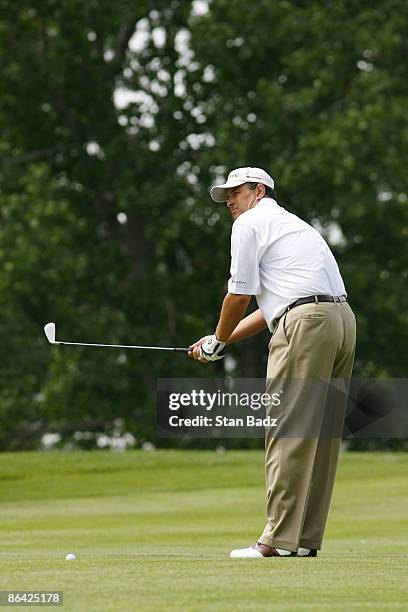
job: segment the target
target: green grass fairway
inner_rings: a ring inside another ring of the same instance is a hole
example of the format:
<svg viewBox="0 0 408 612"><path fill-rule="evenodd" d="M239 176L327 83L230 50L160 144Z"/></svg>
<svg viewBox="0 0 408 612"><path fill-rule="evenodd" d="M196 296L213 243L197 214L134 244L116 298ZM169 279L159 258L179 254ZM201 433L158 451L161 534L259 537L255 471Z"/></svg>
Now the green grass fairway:
<svg viewBox="0 0 408 612"><path fill-rule="evenodd" d="M407 610L408 519L408 454L342 453L323 550L317 559L279 559L229 560L230 549L252 544L264 527L263 453L259 452L134 451L122 454L109 452L21 453L0 455L1 544L0 553L0 590L64 590L65 610L83 612L150 610L332 610L342 612L348 610ZM68 551L77 554L77 561L64 561Z"/></svg>

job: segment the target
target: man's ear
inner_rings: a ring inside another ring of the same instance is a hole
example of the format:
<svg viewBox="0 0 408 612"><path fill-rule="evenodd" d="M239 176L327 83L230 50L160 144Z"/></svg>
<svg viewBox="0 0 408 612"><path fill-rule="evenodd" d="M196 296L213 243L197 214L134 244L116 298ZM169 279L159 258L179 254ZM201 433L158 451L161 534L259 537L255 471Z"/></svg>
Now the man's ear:
<svg viewBox="0 0 408 612"><path fill-rule="evenodd" d="M266 189L264 184L259 183L257 187L257 198L260 199L264 197L266 193Z"/></svg>

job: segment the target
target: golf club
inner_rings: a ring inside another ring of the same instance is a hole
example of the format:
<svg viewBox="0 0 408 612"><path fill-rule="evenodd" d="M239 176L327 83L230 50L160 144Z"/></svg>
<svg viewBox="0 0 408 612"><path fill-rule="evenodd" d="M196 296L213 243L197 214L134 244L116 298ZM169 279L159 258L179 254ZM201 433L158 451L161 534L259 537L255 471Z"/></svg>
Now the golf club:
<svg viewBox="0 0 408 612"><path fill-rule="evenodd" d="M178 347L167 347L151 346L129 345L103 344L90 343L70 342L56 340L56 326L54 322L49 322L44 327L45 334L50 344L57 345L70 345L79 346L104 347L130 349L138 349L155 350L179 352L189 352L190 348Z"/></svg>

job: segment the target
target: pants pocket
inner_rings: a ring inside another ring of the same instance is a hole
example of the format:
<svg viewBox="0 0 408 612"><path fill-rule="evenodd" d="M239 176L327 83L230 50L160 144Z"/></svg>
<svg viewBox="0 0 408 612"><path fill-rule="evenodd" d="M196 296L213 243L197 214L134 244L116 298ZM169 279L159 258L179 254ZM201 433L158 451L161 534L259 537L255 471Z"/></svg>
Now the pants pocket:
<svg viewBox="0 0 408 612"><path fill-rule="evenodd" d="M288 313L286 313L279 319L278 323L273 332L268 346L269 352L273 346L278 345L284 345L288 346L289 343L285 326L286 318Z"/></svg>
<svg viewBox="0 0 408 612"><path fill-rule="evenodd" d="M298 318L307 320L310 319L328 319L327 314L323 313L311 313L309 314L303 315L300 317Z"/></svg>

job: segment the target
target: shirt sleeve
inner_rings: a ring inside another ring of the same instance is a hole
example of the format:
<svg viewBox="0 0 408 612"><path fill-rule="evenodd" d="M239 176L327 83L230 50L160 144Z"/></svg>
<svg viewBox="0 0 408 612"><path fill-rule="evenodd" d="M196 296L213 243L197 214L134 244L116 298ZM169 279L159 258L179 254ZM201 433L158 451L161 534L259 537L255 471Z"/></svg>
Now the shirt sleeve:
<svg viewBox="0 0 408 612"><path fill-rule="evenodd" d="M246 225L234 223L231 236L231 263L230 272L231 276L228 283L228 292L235 294L256 295L261 292L259 269L258 249L255 230Z"/></svg>

